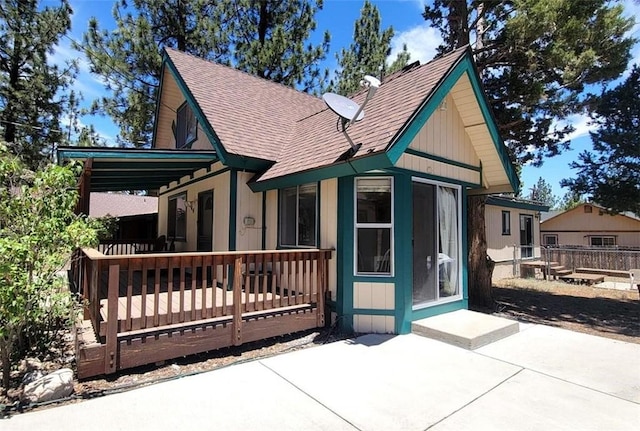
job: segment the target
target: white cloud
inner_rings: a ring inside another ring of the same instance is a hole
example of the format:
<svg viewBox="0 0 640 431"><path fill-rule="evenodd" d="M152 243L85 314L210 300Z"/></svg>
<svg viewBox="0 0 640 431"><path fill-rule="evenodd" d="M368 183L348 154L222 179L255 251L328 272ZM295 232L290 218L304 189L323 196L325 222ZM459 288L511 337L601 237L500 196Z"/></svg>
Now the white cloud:
<svg viewBox="0 0 640 431"><path fill-rule="evenodd" d="M568 117L564 124L571 124L575 130L566 137L566 140L574 140L579 137L587 135L591 131L593 131L598 127L594 124L592 124L590 119L587 115L578 114Z"/></svg>
<svg viewBox="0 0 640 431"><path fill-rule="evenodd" d="M389 59L392 61L396 58L397 54L402 51L404 45L407 44L407 49L411 55L410 61L420 60L421 64L430 61L435 56L437 47L443 42L437 30L429 26L425 23L424 25L420 25L399 33L391 40L391 51Z"/></svg>

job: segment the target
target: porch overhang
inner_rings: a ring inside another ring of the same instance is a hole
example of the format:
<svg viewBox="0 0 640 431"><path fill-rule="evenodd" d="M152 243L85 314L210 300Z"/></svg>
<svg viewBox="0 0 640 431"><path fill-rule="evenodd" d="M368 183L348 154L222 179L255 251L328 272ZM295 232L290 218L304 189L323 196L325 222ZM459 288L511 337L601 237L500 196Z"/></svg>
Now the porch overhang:
<svg viewBox="0 0 640 431"><path fill-rule="evenodd" d="M207 168L220 159L215 151L207 150L169 150L147 149L101 148L91 147L83 148L77 147L60 147L57 151L58 163L62 164L73 160L83 162L86 170L90 169L90 187L90 191L154 190L168 184L203 168Z"/></svg>

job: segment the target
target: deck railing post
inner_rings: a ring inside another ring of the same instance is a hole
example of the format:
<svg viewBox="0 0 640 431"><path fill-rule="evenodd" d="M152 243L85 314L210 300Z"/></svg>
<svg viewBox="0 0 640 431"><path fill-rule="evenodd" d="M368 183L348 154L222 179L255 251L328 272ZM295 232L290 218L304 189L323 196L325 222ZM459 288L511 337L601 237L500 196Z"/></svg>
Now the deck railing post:
<svg viewBox="0 0 640 431"><path fill-rule="evenodd" d="M118 342L117 338L118 328L118 307L119 281L120 265L117 263L111 263L109 266L107 303L107 324L105 345L105 374L111 374L117 372L117 352Z"/></svg>
<svg viewBox="0 0 640 431"><path fill-rule="evenodd" d="M317 269L318 273L317 298L317 327L324 327L325 325L324 307L325 301L325 293L327 289L328 281L328 277L326 273L325 255L326 251L318 251Z"/></svg>
<svg viewBox="0 0 640 431"><path fill-rule="evenodd" d="M87 299L89 300L90 316L97 333L99 330L100 319L99 321L100 312L99 275L101 263L90 258L86 258L90 264L89 273L90 271L90 279L88 285Z"/></svg>
<svg viewBox="0 0 640 431"><path fill-rule="evenodd" d="M237 257L234 264L233 291L233 338L232 343L236 346L242 344L242 284L243 280L242 273L242 257Z"/></svg>

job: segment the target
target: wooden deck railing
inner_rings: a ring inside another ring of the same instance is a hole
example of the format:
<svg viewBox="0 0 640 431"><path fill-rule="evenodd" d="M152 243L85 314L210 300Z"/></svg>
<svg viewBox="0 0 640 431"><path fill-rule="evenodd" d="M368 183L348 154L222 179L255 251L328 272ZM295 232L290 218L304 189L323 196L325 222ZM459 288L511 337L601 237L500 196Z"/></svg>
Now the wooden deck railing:
<svg viewBox="0 0 640 431"><path fill-rule="evenodd" d="M101 240L97 250L106 255L125 255L152 252L157 240L153 239L108 239L106 240Z"/></svg>
<svg viewBox="0 0 640 431"><path fill-rule="evenodd" d="M104 374L124 368L206 350L213 346L222 347L324 325L324 296L328 286L328 261L332 255L330 250L297 250L119 255L105 255L93 249L84 249L77 255L76 270L71 273L76 279L85 302L85 318L91 321L97 336L105 347ZM148 351L160 333L208 326L230 328L229 339L217 343L203 342L192 348L186 348L183 343L173 350L165 339L160 353ZM140 343L147 344L144 358L136 358L134 354L141 351ZM121 355L133 341L139 342L129 355ZM295 316L278 322L278 316ZM302 321L298 313L307 313Z"/></svg>

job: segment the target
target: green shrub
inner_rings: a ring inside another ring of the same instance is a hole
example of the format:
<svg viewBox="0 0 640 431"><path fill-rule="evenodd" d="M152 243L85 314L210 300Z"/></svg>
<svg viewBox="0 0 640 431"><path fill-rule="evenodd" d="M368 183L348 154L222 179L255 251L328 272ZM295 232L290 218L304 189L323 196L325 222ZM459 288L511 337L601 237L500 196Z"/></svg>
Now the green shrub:
<svg viewBox="0 0 640 431"><path fill-rule="evenodd" d="M78 168L73 166L65 167L52 164L37 172L28 171L19 159L9 154L0 142L0 357L3 373L2 385L5 392L9 388L11 368L25 355L34 351L46 349L62 328L66 328L72 320L75 301L71 296L63 278L57 276L67 265L72 251L77 247L95 245L100 228L99 223L73 213L78 197L76 189Z"/></svg>

